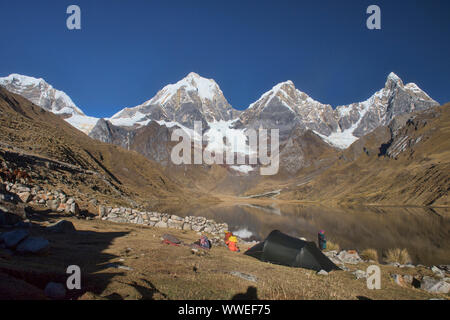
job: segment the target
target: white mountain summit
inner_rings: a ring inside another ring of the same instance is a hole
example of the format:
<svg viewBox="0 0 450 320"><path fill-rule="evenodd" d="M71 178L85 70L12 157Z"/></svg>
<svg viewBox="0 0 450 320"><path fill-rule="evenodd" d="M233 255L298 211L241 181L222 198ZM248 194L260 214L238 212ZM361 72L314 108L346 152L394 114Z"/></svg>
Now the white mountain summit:
<svg viewBox="0 0 450 320"><path fill-rule="evenodd" d="M140 105L132 108L126 108L112 116L109 120L115 125L132 126L136 124L144 124L148 120L154 120L172 122L177 122L192 129L194 121L201 121L204 123L218 121L226 121L231 120L238 111L233 109L229 104L224 96L222 91L214 80L204 78L191 71L186 77L174 84L169 84L159 91L154 97Z"/></svg>

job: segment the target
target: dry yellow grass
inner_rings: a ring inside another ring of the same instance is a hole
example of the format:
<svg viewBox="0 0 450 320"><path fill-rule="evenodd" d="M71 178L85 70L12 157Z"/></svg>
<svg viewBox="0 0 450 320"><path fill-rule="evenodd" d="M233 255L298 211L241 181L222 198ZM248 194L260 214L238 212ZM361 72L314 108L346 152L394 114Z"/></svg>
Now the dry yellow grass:
<svg viewBox="0 0 450 320"><path fill-rule="evenodd" d="M82 292L73 292L70 298L77 299L83 294L82 299L168 299L172 300L185 299L231 299L237 295L244 296L253 289L255 297L261 299L358 299L362 297L372 299L429 299L436 296L417 289L400 287L391 280L389 275L395 267L381 265L383 286L381 290L368 290L364 280L357 280L350 272L332 271L327 277L318 275L314 271L300 268L293 268L266 263L243 254L248 246L241 245L241 253L231 252L225 247L215 247L204 255L192 254L188 246L173 246L162 244L160 239L163 234L169 232L177 237L185 243L191 243L199 238L194 231L171 230L116 223L98 220L91 221L65 218L73 223L78 231L68 236L64 234L50 234L39 228L32 228L33 235L46 237L51 243L50 255L37 257L25 256L14 256L7 260L0 259L0 271L14 277L18 275L42 291L48 281L62 282L68 277L65 272L68 264L78 264L83 273ZM39 214L32 223L45 224L46 220L60 219L57 215ZM230 273L235 271L256 277L256 282L245 280ZM365 270L366 264L352 267L352 271L357 268Z"/></svg>
<svg viewBox="0 0 450 320"><path fill-rule="evenodd" d="M327 239L327 243L325 251L339 251L340 249L340 248L339 244L335 243L336 242L328 241Z"/></svg>
<svg viewBox="0 0 450 320"><path fill-rule="evenodd" d="M377 262L379 261L378 257L378 253L377 250L373 249L366 249L361 252L360 257L364 259L365 260L371 260Z"/></svg>
<svg viewBox="0 0 450 320"><path fill-rule="evenodd" d="M392 263L397 262L401 264L404 264L411 263L411 258L407 250L408 249L404 249L394 248L396 249L391 249L387 250L386 255L386 262Z"/></svg>

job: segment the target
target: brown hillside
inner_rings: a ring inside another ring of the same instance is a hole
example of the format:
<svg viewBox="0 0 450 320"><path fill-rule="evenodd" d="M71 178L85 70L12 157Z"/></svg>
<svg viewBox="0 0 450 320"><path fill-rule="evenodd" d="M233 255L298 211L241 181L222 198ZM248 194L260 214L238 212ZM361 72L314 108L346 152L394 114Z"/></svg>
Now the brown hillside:
<svg viewBox="0 0 450 320"><path fill-rule="evenodd" d="M127 200L131 194L144 201L149 201L157 199L182 199L188 195L162 170L158 164L147 159L136 152L128 151L117 146L100 142L90 138L67 123L59 117L33 104L27 100L0 87L0 144L1 150L0 157L5 159L21 157L25 167L30 165L30 161L36 163L42 163L49 167L54 166L64 168L72 166L76 169L73 173L65 169L57 170L58 176L52 179L53 170L44 170L44 178L55 185L66 182L66 186L94 196L100 199L104 196L111 196L115 200Z"/></svg>

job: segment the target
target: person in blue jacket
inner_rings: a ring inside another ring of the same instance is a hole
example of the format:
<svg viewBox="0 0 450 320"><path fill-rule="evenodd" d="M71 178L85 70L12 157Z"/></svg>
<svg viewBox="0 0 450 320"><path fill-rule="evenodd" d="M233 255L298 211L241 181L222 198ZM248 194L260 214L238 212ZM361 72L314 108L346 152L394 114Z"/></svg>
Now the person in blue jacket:
<svg viewBox="0 0 450 320"><path fill-rule="evenodd" d="M320 230L318 234L318 241L319 249L321 250L325 250L326 248L326 239L324 230Z"/></svg>

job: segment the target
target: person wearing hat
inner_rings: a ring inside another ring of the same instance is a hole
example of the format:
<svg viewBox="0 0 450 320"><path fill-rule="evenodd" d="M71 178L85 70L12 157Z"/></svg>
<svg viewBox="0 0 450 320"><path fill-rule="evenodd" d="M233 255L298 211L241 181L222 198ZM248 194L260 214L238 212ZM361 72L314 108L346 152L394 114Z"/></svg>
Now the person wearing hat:
<svg viewBox="0 0 450 320"><path fill-rule="evenodd" d="M318 239L319 249L323 251L324 250L326 249L326 239L324 230L320 230L318 234Z"/></svg>

